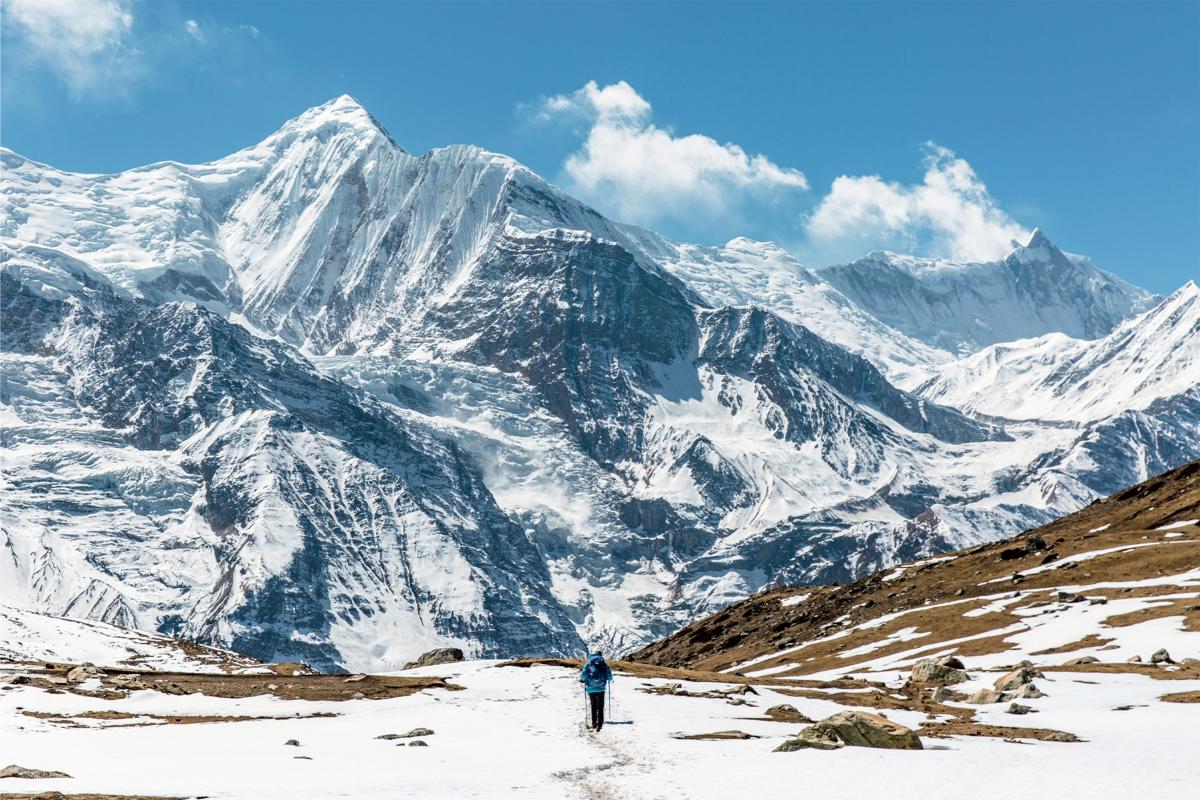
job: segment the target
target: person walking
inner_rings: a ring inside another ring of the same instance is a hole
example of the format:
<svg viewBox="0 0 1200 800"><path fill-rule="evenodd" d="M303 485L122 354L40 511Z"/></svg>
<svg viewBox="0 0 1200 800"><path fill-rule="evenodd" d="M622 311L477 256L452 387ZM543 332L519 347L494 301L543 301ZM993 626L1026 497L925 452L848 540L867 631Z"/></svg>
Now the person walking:
<svg viewBox="0 0 1200 800"><path fill-rule="evenodd" d="M604 715L606 696L608 685L613 679L612 671L604 659L601 651L597 649L589 655L581 670L579 681L583 684L589 705L590 713L590 728L598 732L604 724Z"/></svg>

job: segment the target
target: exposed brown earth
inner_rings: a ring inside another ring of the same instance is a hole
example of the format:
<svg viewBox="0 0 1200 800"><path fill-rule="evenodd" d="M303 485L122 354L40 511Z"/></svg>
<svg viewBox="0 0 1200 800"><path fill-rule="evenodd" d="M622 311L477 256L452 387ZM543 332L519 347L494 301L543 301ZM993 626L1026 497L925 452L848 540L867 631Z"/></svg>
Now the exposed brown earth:
<svg viewBox="0 0 1200 800"><path fill-rule="evenodd" d="M289 720L333 717L338 715L326 712L301 715L281 716L211 715L164 715L144 713L133 713L108 710L88 711L76 714L69 714L24 710L21 715L39 719L43 719L64 727L84 727L76 721L83 719L107 721L136 720L136 721L104 726L108 728L131 727L145 727L168 724L193 724L272 720Z"/></svg>
<svg viewBox="0 0 1200 800"><path fill-rule="evenodd" d="M146 796L142 795L129 795L61 793L54 791L33 794L21 793L0 793L0 800L184 800L184 798L178 797Z"/></svg>
<svg viewBox="0 0 1200 800"><path fill-rule="evenodd" d="M851 667L856 662L841 655L910 628L928 636L888 642L868 654L870 658L926 648L965 656L1003 653L1011 647L1001 629L1022 622L1009 608L966 618L962 614L990 603L982 597L1020 590L1019 608L1042 606L1054 614L1060 588L1102 583L1125 583L1181 574L1200 565L1200 526L1190 525L1164 531L1154 529L1179 521L1200 518L1200 462L1193 462L1102 500L1047 525L1005 541L952 553L952 560L910 564L891 581L891 569L844 586L771 589L696 622L628 657L631 662L712 673L769 653L792 650L754 665L754 671L789 664L795 667L778 675L800 675ZM1083 602L1182 594L1188 596L1129 614L1113 614L1112 627L1165 617L1181 616L1186 630L1200 630L1200 595L1194 587L1161 586L1096 589L1070 601ZM880 626L829 639L840 631L897 612L908 612ZM1063 653L1101 643L1085 638L1043 651ZM786 608L780 601L805 592L809 598ZM1177 675L1146 664L1147 674L1165 678ZM1072 562L1069 558L1112 548L1120 550ZM736 680L736 675L722 674L722 681ZM1127 665L1104 665L1115 670ZM1042 565L1046 570L1027 574ZM967 641L945 644L968 636Z"/></svg>
<svg viewBox="0 0 1200 800"><path fill-rule="evenodd" d="M1159 698L1162 702L1183 703L1200 703L1200 691L1194 691L1190 692L1186 692L1167 694Z"/></svg>
<svg viewBox="0 0 1200 800"><path fill-rule="evenodd" d="M105 669L99 677L104 688L100 690L85 689L65 679L73 664L39 662L27 671L24 682L51 692L68 692L98 699L123 699L131 691L148 689L174 695L200 694L225 698L242 698L269 694L284 700L338 701L356 699L387 699L406 696L428 689L457 690L461 688L440 677L403 677L379 675L304 674L298 675L165 672L154 672L129 669Z"/></svg>
<svg viewBox="0 0 1200 800"><path fill-rule="evenodd" d="M762 738L737 730L727 730L708 733L683 735L684 734L676 734L672 738L680 740L713 741L744 740Z"/></svg>
<svg viewBox="0 0 1200 800"><path fill-rule="evenodd" d="M1000 738L1008 740L1023 739L1056 742L1078 742L1082 740L1070 733L1051 729L989 725L959 720L947 722L924 722L918 730L919 735L937 738L947 738L953 736L976 736Z"/></svg>

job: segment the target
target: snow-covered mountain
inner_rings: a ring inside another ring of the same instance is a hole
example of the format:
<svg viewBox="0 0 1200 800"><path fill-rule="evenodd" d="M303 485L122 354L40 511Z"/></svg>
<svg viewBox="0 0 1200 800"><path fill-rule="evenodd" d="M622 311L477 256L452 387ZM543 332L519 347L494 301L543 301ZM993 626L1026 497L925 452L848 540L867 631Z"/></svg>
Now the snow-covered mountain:
<svg viewBox="0 0 1200 800"><path fill-rule="evenodd" d="M0 226L3 332L0 421L5 450L0 601L24 607L190 636L266 659L302 659L326 668L390 667L430 647L457 643L475 654L568 653L590 639L624 651L775 581L844 579L904 558L1002 536L1075 508L1144 474L1198 457L1199 400L1185 392L1098 416L1012 422L977 418L902 389L952 374L955 350L980 334L969 303L1009 299L1012 320L1050 308L1039 324L1104 334L1150 298L1037 238L1000 265L938 265L938 285L994 286L945 316L942 339L903 329L823 273L805 269L775 245L738 240L714 249L674 243L652 232L607 220L509 158L461 145L409 155L353 99L344 96L303 114L256 146L205 165L158 164L113 175L72 175L3 150ZM888 292L889 267L875 286ZM1185 324L1168 314L1163 329Z"/></svg>
<svg viewBox="0 0 1200 800"><path fill-rule="evenodd" d="M938 368L938 376L922 385L917 392L932 400L975 412L1014 419L1099 420L1130 409L1143 409L1160 399L1184 393L1200 384L1200 288L1192 280L1146 313L1125 320L1106 336L1093 340L1075 339L1059 333L992 346Z"/></svg>
<svg viewBox="0 0 1200 800"><path fill-rule="evenodd" d="M934 347L961 354L989 345L1056 332L1088 340L1105 335L1124 319L1151 307L1161 299L1096 267L1087 257L1065 254L1039 230L1035 229L1029 241L999 262L961 263L878 251L849 264L825 268L820 274L851 300L888 325Z"/></svg>

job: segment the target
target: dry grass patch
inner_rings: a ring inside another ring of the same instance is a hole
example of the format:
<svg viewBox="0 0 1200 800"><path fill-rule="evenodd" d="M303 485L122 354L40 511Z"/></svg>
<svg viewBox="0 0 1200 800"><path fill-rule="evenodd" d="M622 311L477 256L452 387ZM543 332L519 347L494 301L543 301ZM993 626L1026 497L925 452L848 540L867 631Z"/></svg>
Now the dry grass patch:
<svg viewBox="0 0 1200 800"><path fill-rule="evenodd" d="M1183 692L1164 695L1159 698L1161 702L1180 703L1200 703L1200 691L1193 691L1189 692Z"/></svg>

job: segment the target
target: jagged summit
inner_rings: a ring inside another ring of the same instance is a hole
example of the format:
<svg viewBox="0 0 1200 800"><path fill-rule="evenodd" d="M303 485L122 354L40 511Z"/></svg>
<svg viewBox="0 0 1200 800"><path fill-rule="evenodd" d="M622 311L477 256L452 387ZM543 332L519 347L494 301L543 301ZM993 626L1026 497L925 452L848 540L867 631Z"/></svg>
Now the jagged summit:
<svg viewBox="0 0 1200 800"><path fill-rule="evenodd" d="M1054 246L1053 244L1045 234L1040 227L1035 227L1024 247L1027 249L1036 249L1045 247L1049 248Z"/></svg>
<svg viewBox="0 0 1200 800"><path fill-rule="evenodd" d="M348 94L343 94L322 104L313 107L285 123L276 135L286 132L303 132L315 135L328 130L343 130L348 129L361 132L365 135L380 135L397 148L403 149L380 122L355 98Z"/></svg>

